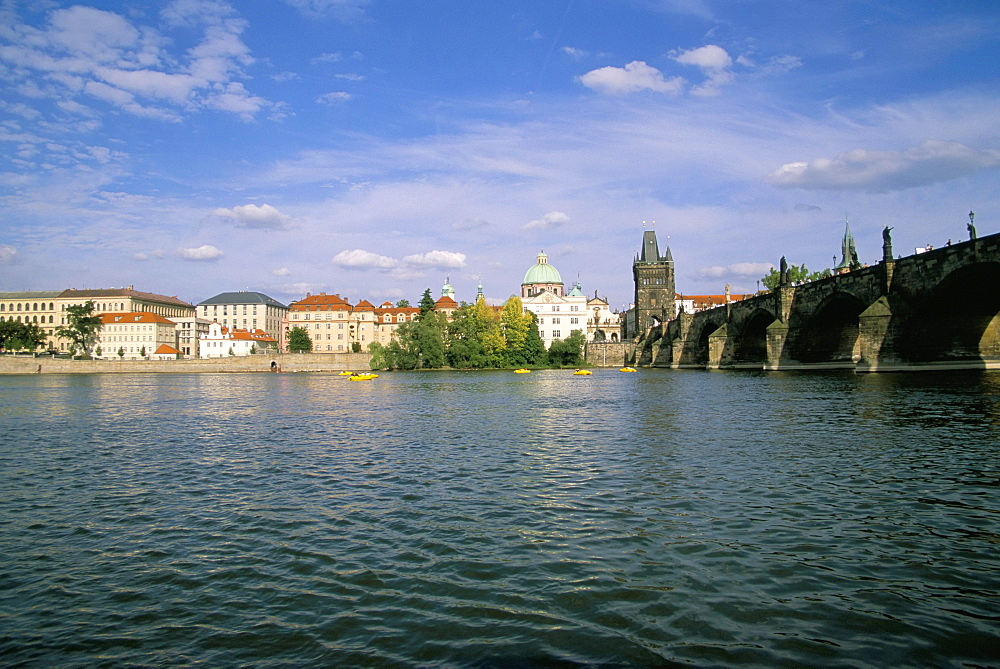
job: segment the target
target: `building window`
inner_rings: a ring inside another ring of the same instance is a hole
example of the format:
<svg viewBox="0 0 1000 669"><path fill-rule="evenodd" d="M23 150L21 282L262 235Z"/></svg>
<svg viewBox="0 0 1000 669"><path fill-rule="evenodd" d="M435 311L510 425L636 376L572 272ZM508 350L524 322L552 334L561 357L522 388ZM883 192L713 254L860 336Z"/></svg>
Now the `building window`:
<svg viewBox="0 0 1000 669"><path fill-rule="evenodd" d="M560 324L561 320L560 318L552 318L552 324Z"/></svg>
<svg viewBox="0 0 1000 669"><path fill-rule="evenodd" d="M577 324L579 323L579 319L577 318L570 318L570 324Z"/></svg>
<svg viewBox="0 0 1000 669"><path fill-rule="evenodd" d="M561 331L559 330L553 330L552 333L552 338L555 339L559 339L561 336Z"/></svg>

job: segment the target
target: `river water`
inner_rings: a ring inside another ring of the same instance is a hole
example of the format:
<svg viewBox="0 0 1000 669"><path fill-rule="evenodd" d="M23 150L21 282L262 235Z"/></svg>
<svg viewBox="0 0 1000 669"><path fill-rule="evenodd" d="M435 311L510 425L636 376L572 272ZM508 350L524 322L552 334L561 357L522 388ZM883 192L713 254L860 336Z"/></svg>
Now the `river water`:
<svg viewBox="0 0 1000 669"><path fill-rule="evenodd" d="M563 371L395 373L362 383L329 374L0 376L0 664L44 667L203 664L209 666L749 666L954 667L1000 665L1000 373L868 375L642 370L634 375L599 369L589 378Z"/></svg>

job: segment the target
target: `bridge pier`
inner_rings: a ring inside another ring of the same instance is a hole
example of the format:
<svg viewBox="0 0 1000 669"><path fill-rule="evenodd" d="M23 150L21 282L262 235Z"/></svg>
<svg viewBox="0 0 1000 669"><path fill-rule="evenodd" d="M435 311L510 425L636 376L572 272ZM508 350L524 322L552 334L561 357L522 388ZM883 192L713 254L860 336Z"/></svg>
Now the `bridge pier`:
<svg viewBox="0 0 1000 669"><path fill-rule="evenodd" d="M780 320L776 320L766 328L766 342L767 354L766 359L763 365L763 369L767 371L771 371L779 369L784 355L789 337L790 328L787 322Z"/></svg>

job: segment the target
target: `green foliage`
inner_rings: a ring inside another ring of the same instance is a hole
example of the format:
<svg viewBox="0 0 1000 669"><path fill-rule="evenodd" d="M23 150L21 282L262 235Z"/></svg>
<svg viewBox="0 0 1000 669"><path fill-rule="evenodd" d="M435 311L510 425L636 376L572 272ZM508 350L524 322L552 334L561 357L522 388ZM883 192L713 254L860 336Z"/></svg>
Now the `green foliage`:
<svg viewBox="0 0 1000 669"><path fill-rule="evenodd" d="M549 364L554 367L577 366L582 363L582 352L585 342L585 338L581 330L573 330L569 336L564 340L554 340L548 349Z"/></svg>
<svg viewBox="0 0 1000 669"><path fill-rule="evenodd" d="M116 352L120 359L123 359L125 352L123 348L124 347L118 347L120 348Z"/></svg>
<svg viewBox="0 0 1000 669"><path fill-rule="evenodd" d="M411 305L408 299L400 299L394 304L398 308L409 308Z"/></svg>
<svg viewBox="0 0 1000 669"><path fill-rule="evenodd" d="M102 347L98 345L95 351L95 355L99 357L102 355Z"/></svg>
<svg viewBox="0 0 1000 669"><path fill-rule="evenodd" d="M146 356L146 349L143 345L140 349L139 356L145 358ZM230 347L230 355L232 355L232 350Z"/></svg>
<svg viewBox="0 0 1000 669"><path fill-rule="evenodd" d="M428 287L424 292L419 303L420 314L419 312L418 320L422 319L429 314L433 314L435 303L431 295L431 291Z"/></svg>
<svg viewBox="0 0 1000 669"><path fill-rule="evenodd" d="M351 351L354 353L360 353L362 350L362 346L360 342L352 342L351 345Z"/></svg>
<svg viewBox="0 0 1000 669"><path fill-rule="evenodd" d="M312 341L308 334L308 332L303 326L295 326L289 331L288 342L288 350L292 352L310 352L313 346Z"/></svg>
<svg viewBox="0 0 1000 669"><path fill-rule="evenodd" d="M506 343L506 365L515 367L540 364L545 361L546 351L538 330L535 314L524 309L521 299L516 296L512 296L505 302L500 315L501 325Z"/></svg>
<svg viewBox="0 0 1000 669"><path fill-rule="evenodd" d="M483 299L479 299L475 304L463 306L455 312L453 321L448 325L448 340L447 359L450 366L457 368L493 368L505 366L507 343L502 330L500 317Z"/></svg>
<svg viewBox="0 0 1000 669"><path fill-rule="evenodd" d="M22 323L11 320L0 322L0 348L13 351L22 350L33 350L46 342L45 334L37 324L31 323Z"/></svg>
<svg viewBox="0 0 1000 669"><path fill-rule="evenodd" d="M252 344L249 352L252 356L253 355L257 353L257 348L255 342L254 344Z"/></svg>
<svg viewBox="0 0 1000 669"><path fill-rule="evenodd" d="M380 342L371 342L368 347L370 358L369 365L372 370L378 370L387 369L391 367L389 360L387 349Z"/></svg>
<svg viewBox="0 0 1000 669"><path fill-rule="evenodd" d="M97 338L102 326L100 317L94 314L94 304L91 300L81 305L73 305L66 308L66 324L57 328L55 332L56 336L70 340L70 348L72 352L80 351L86 356Z"/></svg>
<svg viewBox="0 0 1000 669"><path fill-rule="evenodd" d="M827 269L820 271L810 273L804 264L797 265L788 265L788 276L789 282L794 283L805 281L811 281L831 276L831 270ZM772 267L769 273L761 278L761 283L769 290L775 290L780 284L780 272L777 268Z"/></svg>

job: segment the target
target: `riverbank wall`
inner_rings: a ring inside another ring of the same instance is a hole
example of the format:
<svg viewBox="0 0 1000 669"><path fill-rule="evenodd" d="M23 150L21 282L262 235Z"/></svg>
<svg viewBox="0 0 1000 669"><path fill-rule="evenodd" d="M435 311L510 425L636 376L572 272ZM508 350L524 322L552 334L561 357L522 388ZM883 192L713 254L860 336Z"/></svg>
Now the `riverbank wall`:
<svg viewBox="0 0 1000 669"><path fill-rule="evenodd" d="M270 373L277 369L283 372L333 372L349 370L364 371L369 369L370 354L365 353L285 353L281 354L202 359L156 360L76 360L46 356L0 356L0 374L40 374L107 373Z"/></svg>

